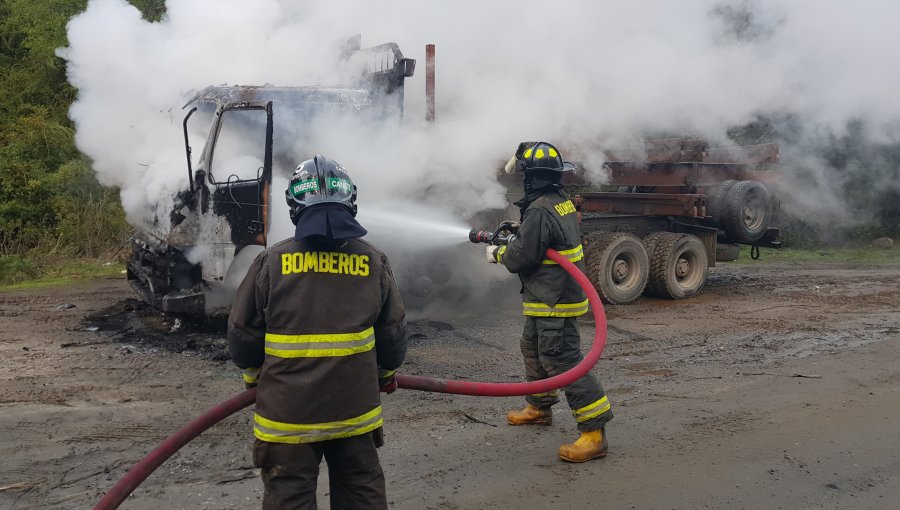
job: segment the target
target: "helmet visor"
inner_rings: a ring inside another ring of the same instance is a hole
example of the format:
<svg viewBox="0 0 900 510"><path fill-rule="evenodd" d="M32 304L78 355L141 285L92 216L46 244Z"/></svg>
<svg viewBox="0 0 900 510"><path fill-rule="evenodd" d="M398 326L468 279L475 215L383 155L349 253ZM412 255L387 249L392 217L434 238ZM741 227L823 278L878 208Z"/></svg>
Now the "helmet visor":
<svg viewBox="0 0 900 510"><path fill-rule="evenodd" d="M516 156L512 156L505 165L504 169L507 174L512 174L516 173L519 166Z"/></svg>

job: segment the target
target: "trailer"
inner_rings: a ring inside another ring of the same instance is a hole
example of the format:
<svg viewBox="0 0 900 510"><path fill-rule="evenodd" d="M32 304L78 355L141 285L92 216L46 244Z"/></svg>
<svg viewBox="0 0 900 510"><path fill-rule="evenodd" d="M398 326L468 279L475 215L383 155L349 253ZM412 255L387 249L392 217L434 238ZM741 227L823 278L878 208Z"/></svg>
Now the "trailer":
<svg viewBox="0 0 900 510"><path fill-rule="evenodd" d="M777 143L712 149L705 140L694 138L646 140L635 150L605 152L608 183L598 191L576 191L573 201L580 215L586 264L589 276L604 301L614 304L634 302L643 294L669 299L684 299L697 295L705 285L709 270L719 261L737 259L740 245L751 245L755 254L759 247L781 247L777 218L780 208L778 190L781 174ZM583 176L576 174L563 181L571 189L582 189L587 184Z"/></svg>

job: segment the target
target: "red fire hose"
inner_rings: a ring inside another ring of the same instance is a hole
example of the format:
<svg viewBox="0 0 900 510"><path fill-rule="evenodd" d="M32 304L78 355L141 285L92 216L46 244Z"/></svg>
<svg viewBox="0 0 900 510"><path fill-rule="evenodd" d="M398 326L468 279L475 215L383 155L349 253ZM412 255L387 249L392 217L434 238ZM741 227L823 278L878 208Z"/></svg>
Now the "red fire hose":
<svg viewBox="0 0 900 510"><path fill-rule="evenodd" d="M396 375L398 387L423 391L482 396L520 396L551 391L567 386L589 372L601 357L607 341L607 321L599 296L587 277L573 263L553 249L548 249L545 255L557 263L573 276L588 296L595 321L595 331L594 342L590 350L581 362L567 372L542 380L520 383L491 383L435 379L422 376ZM93 510L114 510L157 468L174 453L201 433L232 414L254 403L256 396L256 388L245 391L212 408L169 437L134 466L123 477L95 506Z"/></svg>

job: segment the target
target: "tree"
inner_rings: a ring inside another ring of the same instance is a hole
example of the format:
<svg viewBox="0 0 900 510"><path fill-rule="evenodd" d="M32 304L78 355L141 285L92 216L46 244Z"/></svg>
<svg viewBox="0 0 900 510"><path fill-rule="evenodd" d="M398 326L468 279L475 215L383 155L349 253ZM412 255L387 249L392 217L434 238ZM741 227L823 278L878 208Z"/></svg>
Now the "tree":
<svg viewBox="0 0 900 510"><path fill-rule="evenodd" d="M72 206L78 203L94 203L95 209L116 218L93 218L124 232L124 215L118 203L117 191L101 189L89 169L89 161L75 148L73 125L66 114L77 92L66 80L65 61L56 56L56 49L67 45L66 26L69 19L86 8L88 0L0 0L0 196L0 254L25 253L49 241L59 244L61 227L70 234L65 240L77 254L96 255L99 251L93 247L85 250L83 244L95 240L79 239L75 224L89 218ZM165 13L165 0L133 0L133 4L151 21L158 21ZM78 189L78 199L73 196L73 189Z"/></svg>

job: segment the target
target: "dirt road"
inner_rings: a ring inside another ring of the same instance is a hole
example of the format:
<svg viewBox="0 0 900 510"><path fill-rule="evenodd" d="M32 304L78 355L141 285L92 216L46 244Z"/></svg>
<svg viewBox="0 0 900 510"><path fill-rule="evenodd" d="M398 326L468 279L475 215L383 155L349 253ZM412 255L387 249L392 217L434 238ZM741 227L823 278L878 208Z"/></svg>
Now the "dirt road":
<svg viewBox="0 0 900 510"><path fill-rule="evenodd" d="M522 405L521 399L490 399L399 391L385 398L387 444L380 450L393 509L670 508L897 508L900 488L900 268L786 264L755 267L723 265L713 270L707 291L696 299L679 302L653 300L609 309L609 345L595 372L608 390L617 418L609 425L610 457L577 466L556 461L557 445L574 438L574 418L560 405L552 428L506 427L504 411ZM221 323L192 324L151 313L133 302L123 281L109 279L61 289L0 293L0 482L0 509L88 508L138 459L193 416L242 389L239 374L222 355ZM250 461L249 412L243 412L209 431L161 467L122 508L258 509L262 488ZM496 381L522 380L517 338L522 324L512 299L501 309L414 322L406 373ZM320 503L327 509L327 475L322 475ZM582 331L588 345L591 321L584 321Z"/></svg>

